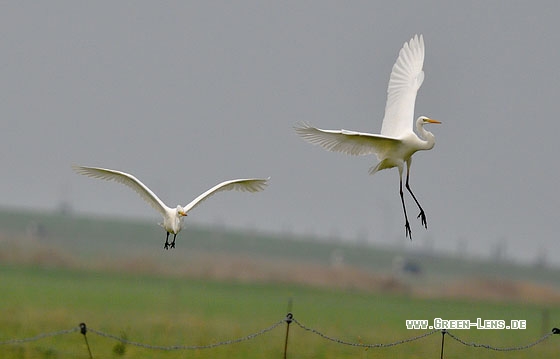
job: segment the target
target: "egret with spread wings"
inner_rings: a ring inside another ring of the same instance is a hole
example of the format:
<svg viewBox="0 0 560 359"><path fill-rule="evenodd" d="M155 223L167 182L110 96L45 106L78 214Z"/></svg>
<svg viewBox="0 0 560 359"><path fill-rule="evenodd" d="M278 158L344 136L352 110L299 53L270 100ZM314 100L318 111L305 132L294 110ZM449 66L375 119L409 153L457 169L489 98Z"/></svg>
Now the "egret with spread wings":
<svg viewBox="0 0 560 359"><path fill-rule="evenodd" d="M188 204L184 206L179 205L175 208L171 208L166 205L145 185L133 175L120 171L95 167L76 166L72 166L75 172L84 175L95 178L119 182L133 189L147 202L155 209L162 214L163 218L162 226L167 233L164 249L175 248L175 243L176 235L181 231L183 222L183 217L187 216L187 213L203 201L218 192L222 191L235 190L251 192L255 192L262 191L267 184L268 179L259 179L255 178L245 179L237 179L221 182L200 195ZM170 232L174 235L172 243L168 241Z"/></svg>
<svg viewBox="0 0 560 359"><path fill-rule="evenodd" d="M374 134L344 130L323 130L304 123L295 127L296 132L304 139L312 144L319 145L328 150L354 155L361 155L376 154L379 161L377 165L371 168L369 172L373 175L378 171L394 167L398 168L400 180L400 194L405 220L405 236L412 238L403 195L403 172L405 164L407 169L405 185L420 210L419 217L423 226L427 229L427 222L425 213L409 185L410 169L413 154L418 151L433 149L436 140L432 133L424 129L424 125L442 123L421 115L416 121L416 128L420 137L413 132L413 122L415 102L417 93L424 79L424 73L422 69L424 60L424 43L422 35L416 35L401 49L397 60L393 67L388 86L388 96L380 134Z"/></svg>

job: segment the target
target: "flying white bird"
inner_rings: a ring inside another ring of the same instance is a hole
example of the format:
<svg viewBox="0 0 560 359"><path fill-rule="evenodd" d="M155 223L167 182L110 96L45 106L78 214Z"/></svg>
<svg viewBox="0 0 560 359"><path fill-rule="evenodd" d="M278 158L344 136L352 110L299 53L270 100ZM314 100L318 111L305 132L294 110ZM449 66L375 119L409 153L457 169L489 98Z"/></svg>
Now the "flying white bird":
<svg viewBox="0 0 560 359"><path fill-rule="evenodd" d="M179 205L175 208L171 208L166 205L145 185L133 175L123 172L115 170L94 167L76 166L72 166L73 170L79 174L85 175L90 177L119 182L133 189L147 202L155 209L162 214L163 218L162 226L167 233L164 249L175 248L175 243L176 235L182 230L183 219L189 211L196 207L200 203L214 194L221 191L237 190L241 191L254 192L262 191L270 178L264 179L237 179L225 181L216 185L200 195L188 204L184 206ZM174 235L172 243L168 241L170 232Z"/></svg>
<svg viewBox="0 0 560 359"><path fill-rule="evenodd" d="M435 143L435 138L432 133L424 129L424 124L440 124L440 122L421 115L417 120L416 127L420 137L413 132L413 119L416 95L424 79L424 73L422 69L424 60L424 44L423 37L415 35L400 51L398 58L392 69L388 86L388 96L380 135L344 130L325 130L313 127L306 123L295 126L295 131L304 139L312 144L319 145L328 150L354 155L361 155L376 154L380 162L368 172L373 175L378 171L394 167L398 168L400 180L400 194L405 220L405 236L412 238L403 195L403 171L405 163L407 168L406 187L420 210L419 217L423 226L427 229L427 223L424 211L412 191L409 185L410 168L413 154L420 150L429 150L433 148Z"/></svg>

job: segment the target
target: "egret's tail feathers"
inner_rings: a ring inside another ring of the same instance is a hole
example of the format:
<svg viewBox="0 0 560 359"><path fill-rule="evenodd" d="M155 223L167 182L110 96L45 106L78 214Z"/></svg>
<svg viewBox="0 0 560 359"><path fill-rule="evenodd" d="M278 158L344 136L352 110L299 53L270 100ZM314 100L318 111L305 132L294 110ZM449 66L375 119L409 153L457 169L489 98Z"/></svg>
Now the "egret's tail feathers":
<svg viewBox="0 0 560 359"><path fill-rule="evenodd" d="M387 159L380 161L376 166L372 166L369 170L369 175L373 175L377 172L382 170L391 168L395 167L399 167L400 166L393 161L388 159Z"/></svg>
<svg viewBox="0 0 560 359"><path fill-rule="evenodd" d="M381 162L376 165L371 167L370 166L369 173L371 175L373 175L381 169L379 168L381 164Z"/></svg>

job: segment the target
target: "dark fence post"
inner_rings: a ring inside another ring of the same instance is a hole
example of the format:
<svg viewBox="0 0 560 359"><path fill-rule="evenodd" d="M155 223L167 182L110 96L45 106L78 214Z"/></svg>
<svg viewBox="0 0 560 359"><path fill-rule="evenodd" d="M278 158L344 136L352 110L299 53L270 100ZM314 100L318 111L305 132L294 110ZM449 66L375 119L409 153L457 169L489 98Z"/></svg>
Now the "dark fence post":
<svg viewBox="0 0 560 359"><path fill-rule="evenodd" d="M293 314L290 312L289 312L286 317L285 321L287 324L286 329L286 333L284 347L284 353L283 358L286 359L287 357L287 349L288 345L289 329L291 322L292 324L293 318Z"/></svg>
<svg viewBox="0 0 560 359"><path fill-rule="evenodd" d="M442 334L441 349L440 359L443 359L444 357L444 343L445 335L447 332L446 328L441 331Z"/></svg>
<svg viewBox="0 0 560 359"><path fill-rule="evenodd" d="M79 325L81 334L83 334L88 351L90 359L93 359L92 353L88 342L86 334L87 332L87 327L85 323L80 323Z"/></svg>

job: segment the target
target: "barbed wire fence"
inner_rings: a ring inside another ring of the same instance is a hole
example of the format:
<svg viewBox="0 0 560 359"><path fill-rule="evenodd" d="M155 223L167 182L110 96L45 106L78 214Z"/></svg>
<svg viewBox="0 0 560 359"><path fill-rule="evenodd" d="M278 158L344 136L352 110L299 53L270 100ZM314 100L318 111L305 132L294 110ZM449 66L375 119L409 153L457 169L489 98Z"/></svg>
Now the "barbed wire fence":
<svg viewBox="0 0 560 359"><path fill-rule="evenodd" d="M86 323L80 323L77 327L48 333L42 333L32 337L2 340L0 340L0 346L8 345L23 344L38 341L46 338L65 335L80 332L84 339L89 358L94 359L93 353L90 347L87 334L92 333L99 336L114 340L126 345L130 345L148 350L171 351L181 351L211 349L223 346L230 345L252 340L270 332L286 323L286 331L284 343L283 358L287 358L288 348L288 339L290 331L290 327L292 323L296 325L301 329L334 343L347 346L364 348L368 349L373 348L385 348L392 347L409 343L423 339L438 333L442 334L440 358L444 358L445 337L448 336L463 345L471 347L504 352L526 350L544 342L552 336L560 334L560 329L555 327L550 332L535 340L526 344L512 347L497 347L483 343L471 342L465 341L455 334L445 329L435 329L416 336L402 339L388 343L371 343L351 342L338 338L329 336L314 328L305 325L296 319L292 313L289 311L285 318L275 323L256 332L241 337L203 345L178 345L166 346L147 344L129 340L126 338L87 327Z"/></svg>

